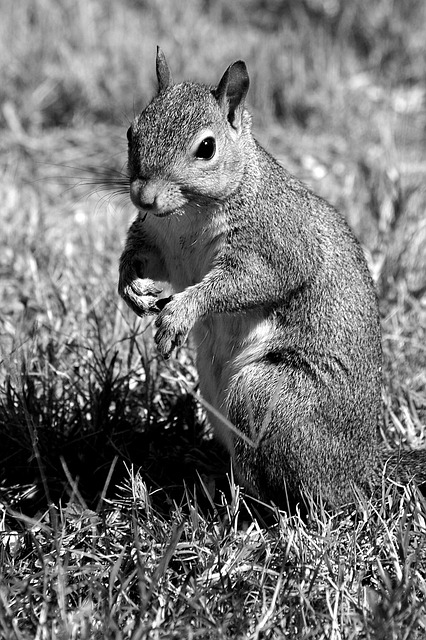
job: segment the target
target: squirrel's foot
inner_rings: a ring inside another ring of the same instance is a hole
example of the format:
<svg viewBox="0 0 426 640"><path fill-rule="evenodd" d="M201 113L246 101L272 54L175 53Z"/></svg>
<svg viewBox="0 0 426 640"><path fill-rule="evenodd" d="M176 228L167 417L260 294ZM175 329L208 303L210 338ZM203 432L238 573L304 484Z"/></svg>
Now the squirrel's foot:
<svg viewBox="0 0 426 640"><path fill-rule="evenodd" d="M135 275L134 277L126 278L120 276L118 291L120 295L126 303L137 315L142 316L146 314L155 314L159 312L159 308L156 305L158 297L162 290L157 287L153 281L147 278L139 278Z"/></svg>
<svg viewBox="0 0 426 640"><path fill-rule="evenodd" d="M155 336L155 340L158 349L162 356L167 359L170 355L172 350L180 346L185 342L192 327L195 321L191 314L191 305L189 305L183 294L177 294L172 297L159 314L155 322L158 330Z"/></svg>

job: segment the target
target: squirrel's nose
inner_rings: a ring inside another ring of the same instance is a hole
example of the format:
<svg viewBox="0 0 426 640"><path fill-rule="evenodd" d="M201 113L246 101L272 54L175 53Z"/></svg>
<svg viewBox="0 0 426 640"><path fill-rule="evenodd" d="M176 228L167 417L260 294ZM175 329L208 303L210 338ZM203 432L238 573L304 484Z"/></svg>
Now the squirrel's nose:
<svg viewBox="0 0 426 640"><path fill-rule="evenodd" d="M139 198L139 206L144 209L151 209L155 208L155 199L150 201L147 200L142 198Z"/></svg>
<svg viewBox="0 0 426 640"><path fill-rule="evenodd" d="M157 204L158 189L157 185L138 179L130 185L130 195L133 202L137 207L149 210L156 208Z"/></svg>

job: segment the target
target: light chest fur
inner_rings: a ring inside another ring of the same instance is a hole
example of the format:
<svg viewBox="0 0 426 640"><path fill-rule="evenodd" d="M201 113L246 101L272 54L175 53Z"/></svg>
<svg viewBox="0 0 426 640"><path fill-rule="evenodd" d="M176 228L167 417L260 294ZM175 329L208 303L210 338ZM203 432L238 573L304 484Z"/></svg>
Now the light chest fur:
<svg viewBox="0 0 426 640"><path fill-rule="evenodd" d="M257 360L261 354L265 352L265 344L269 342L274 331L274 321L258 309L239 314L226 313L211 314L197 322L192 333L197 351L197 366L202 397L226 417L227 393L231 380L239 374L243 367ZM169 281L177 293L201 281L213 267L217 256L221 249L228 226L225 213L220 206L202 209L196 209L189 207L166 218L152 218L146 221L151 235L161 249L162 258L169 274ZM232 433L221 420L209 415L217 436L232 451Z"/></svg>
<svg viewBox="0 0 426 640"><path fill-rule="evenodd" d="M274 320L257 311L251 311L241 314L213 314L197 322L194 328L193 333L197 349L197 367L202 397L223 415L227 417L228 392L231 382L240 375L243 369L259 359L266 351L274 332ZM219 417L209 414L210 421L214 428L216 435L233 455L233 433Z"/></svg>
<svg viewBox="0 0 426 640"><path fill-rule="evenodd" d="M228 229L224 213L220 207L216 206L207 207L203 209L188 205L169 216L163 217L148 216L145 222L149 235L156 243L169 276L168 280L176 293L182 291L188 287L201 281L211 269L224 241L224 236Z"/></svg>

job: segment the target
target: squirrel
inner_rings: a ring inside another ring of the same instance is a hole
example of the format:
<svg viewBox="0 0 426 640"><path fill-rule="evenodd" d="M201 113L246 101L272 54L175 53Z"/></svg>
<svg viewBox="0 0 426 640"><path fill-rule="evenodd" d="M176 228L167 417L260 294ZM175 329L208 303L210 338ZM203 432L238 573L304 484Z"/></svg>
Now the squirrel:
<svg viewBox="0 0 426 640"><path fill-rule="evenodd" d="M371 493L385 461L377 438L381 409L382 354L380 322L376 292L361 246L339 212L290 174L256 141L251 131L251 116L244 106L250 80L243 60L229 65L216 87L190 82L174 84L164 53L157 47L156 69L158 93L127 130L130 197L139 213L130 228L120 260L118 292L137 315L156 314L156 346L165 359L192 334L196 345L200 392L212 409L207 412L215 434L230 453L237 479L254 497L285 507L289 495L299 499L308 493L333 508L352 501L354 488ZM170 298L161 298L160 282L170 283L174 292Z"/></svg>

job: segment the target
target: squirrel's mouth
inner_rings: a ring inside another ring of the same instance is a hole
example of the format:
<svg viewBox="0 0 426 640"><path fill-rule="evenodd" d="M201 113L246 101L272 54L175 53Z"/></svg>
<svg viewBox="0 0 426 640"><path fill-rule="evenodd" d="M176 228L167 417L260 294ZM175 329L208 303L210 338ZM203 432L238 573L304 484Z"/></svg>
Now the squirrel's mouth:
<svg viewBox="0 0 426 640"><path fill-rule="evenodd" d="M152 216L156 218L165 218L182 214L182 208L168 209L164 210L152 207L138 206L138 210L144 215L144 221L148 216Z"/></svg>
<svg viewBox="0 0 426 640"><path fill-rule="evenodd" d="M164 218L174 214L175 212L176 214L176 210L160 211L152 211L151 209L151 212L155 217L160 218Z"/></svg>
<svg viewBox="0 0 426 640"><path fill-rule="evenodd" d="M135 205L140 212L145 216L154 216L158 218L165 218L178 212L178 208L165 207L161 207L154 203L150 204L142 203L138 203L134 202Z"/></svg>

